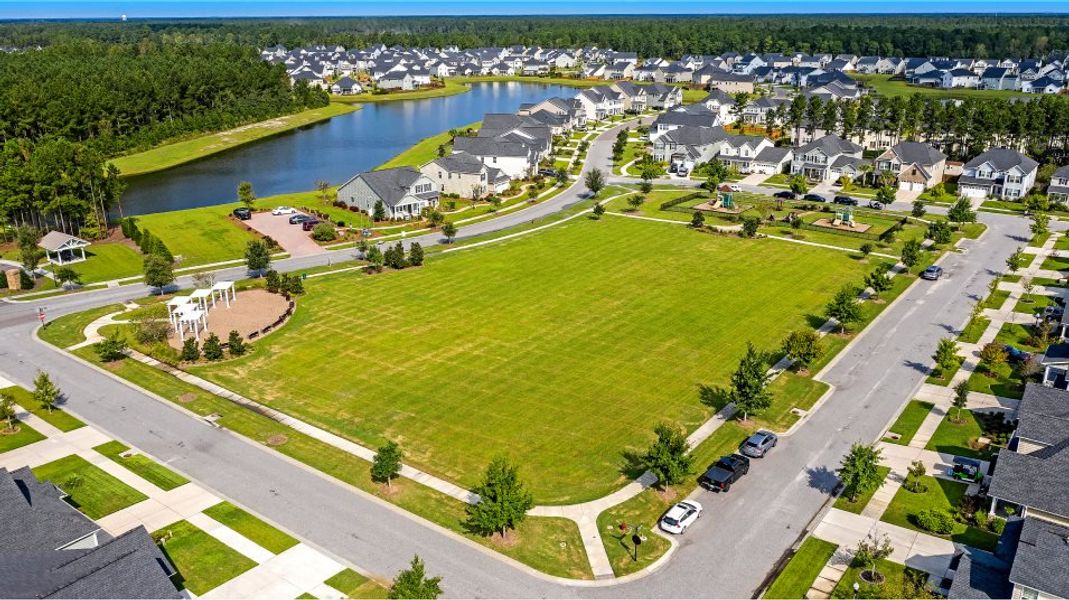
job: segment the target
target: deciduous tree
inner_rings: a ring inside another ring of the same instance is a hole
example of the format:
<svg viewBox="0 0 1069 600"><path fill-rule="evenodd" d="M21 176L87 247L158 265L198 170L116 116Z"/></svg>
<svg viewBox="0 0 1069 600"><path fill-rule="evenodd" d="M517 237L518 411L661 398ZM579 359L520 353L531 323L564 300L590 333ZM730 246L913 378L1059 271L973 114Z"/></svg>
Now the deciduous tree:
<svg viewBox="0 0 1069 600"><path fill-rule="evenodd" d="M875 444L867 445L855 442L841 460L840 466L836 471L843 484L843 495L847 496L851 502L856 502L858 496L865 494L879 486L883 479L878 467L883 452Z"/></svg>
<svg viewBox="0 0 1069 600"><path fill-rule="evenodd" d="M51 413L57 403L62 395L62 393L52 380L48 373L39 370L34 380L34 385L33 396L34 400L49 412Z"/></svg>
<svg viewBox="0 0 1069 600"><path fill-rule="evenodd" d="M747 342L747 351L732 376L729 398L739 412L743 413L743 420L748 420L749 413L757 413L769 407L772 403L773 395L767 388L772 376L768 372L768 367L766 357L763 353L757 351L751 342Z"/></svg>
<svg viewBox="0 0 1069 600"><path fill-rule="evenodd" d="M371 470L372 479L377 482L385 482L389 488L392 479L398 476L402 466L403 454L399 445L393 441L389 441L378 448L372 463Z"/></svg>
<svg viewBox="0 0 1069 600"><path fill-rule="evenodd" d="M655 427L656 439L650 446L642 457L642 466L658 476L658 484L663 487L680 483L691 472L692 460L689 454L689 445L686 440L686 436L681 430L662 423Z"/></svg>
<svg viewBox="0 0 1069 600"><path fill-rule="evenodd" d="M513 528L525 518L527 512L533 505L533 497L519 478L517 467L504 457L497 457L491 461L481 483L472 490L481 497L478 503L467 506L468 526L475 531L487 535L497 532L504 536L508 530Z"/></svg>

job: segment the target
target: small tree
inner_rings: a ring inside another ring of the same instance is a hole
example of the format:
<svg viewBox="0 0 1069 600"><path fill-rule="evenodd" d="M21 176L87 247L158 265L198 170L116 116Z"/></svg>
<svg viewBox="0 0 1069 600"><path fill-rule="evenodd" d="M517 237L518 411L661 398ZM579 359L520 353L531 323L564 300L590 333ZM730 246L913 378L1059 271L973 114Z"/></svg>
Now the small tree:
<svg viewBox="0 0 1069 600"><path fill-rule="evenodd" d="M81 277L76 270L70 267L60 267L55 269L54 274L54 279L56 283L62 286L66 286L67 284L78 285L82 283Z"/></svg>
<svg viewBox="0 0 1069 600"><path fill-rule="evenodd" d="M269 250L266 244L261 240L252 240L247 243L245 254L246 267L249 271L254 273L259 276L270 267L271 258Z"/></svg>
<svg viewBox="0 0 1069 600"><path fill-rule="evenodd" d="M51 413L62 394L58 387L54 383L49 375L45 372L39 370L34 380L34 385L33 398L37 403Z"/></svg>
<svg viewBox="0 0 1069 600"><path fill-rule="evenodd" d="M1025 255L1023 248L1018 247L1013 254L1010 255L1006 260L1006 264L1011 273L1015 273L1023 266Z"/></svg>
<svg viewBox="0 0 1069 600"><path fill-rule="evenodd" d="M963 423L962 411L967 407L969 390L968 383L965 379L954 386L954 397L951 403L955 409L955 415L953 419L956 423Z"/></svg>
<svg viewBox="0 0 1069 600"><path fill-rule="evenodd" d="M1021 284L1024 294L1022 299L1028 303L1032 303L1034 300L1032 296L1032 292L1034 291L1034 284L1031 278L1026 277L1021 280Z"/></svg>
<svg viewBox="0 0 1069 600"><path fill-rule="evenodd" d="M143 262L144 281L147 286L161 290L175 281L172 264L159 255L151 254L144 257Z"/></svg>
<svg viewBox="0 0 1069 600"><path fill-rule="evenodd" d="M893 284L893 280L887 273L886 269L878 265L875 269L866 275L864 281L865 285L873 290L872 297L877 299L880 293L890 290Z"/></svg>
<svg viewBox="0 0 1069 600"><path fill-rule="evenodd" d="M394 246L388 248L383 255L385 265L390 268L398 270L403 269L407 266L407 262L405 258L405 253L401 243L397 242Z"/></svg>
<svg viewBox="0 0 1069 600"><path fill-rule="evenodd" d="M811 363L823 354L823 348L821 344L819 335L811 329L792 330L784 340L781 348L784 355L791 359L793 363L799 370L808 368Z"/></svg>
<svg viewBox="0 0 1069 600"><path fill-rule="evenodd" d="M680 430L663 423L655 426L656 439L647 450L642 459L642 466L657 475L659 484L663 487L680 483L691 472L692 458L688 453L689 449L685 434Z"/></svg>
<svg viewBox="0 0 1069 600"><path fill-rule="evenodd" d="M399 475L402 466L403 454L399 445L392 441L390 441L379 447L372 462L371 471L372 479L377 482L385 482L389 488L391 485L391 480Z"/></svg>
<svg viewBox="0 0 1069 600"><path fill-rule="evenodd" d="M227 345L229 353L233 357L241 356L246 353L247 350L245 342L237 330L232 330L229 332Z"/></svg>
<svg viewBox="0 0 1069 600"><path fill-rule="evenodd" d="M448 222L443 225L442 230L443 236L444 234L448 243L452 243L455 239L458 232L457 226L453 222Z"/></svg>
<svg viewBox="0 0 1069 600"><path fill-rule="evenodd" d="M875 200L885 205L888 205L894 202L896 198L896 190L893 186L885 185L878 188Z"/></svg>
<svg viewBox="0 0 1069 600"><path fill-rule="evenodd" d="M382 271L384 264L384 257L382 252L377 245L376 245L369 248L366 254L366 258L368 262L368 272L378 272Z"/></svg>
<svg viewBox="0 0 1069 600"><path fill-rule="evenodd" d="M0 391L0 417L6 424L6 431L13 434L16 430L16 418L17 414L14 395L6 391Z"/></svg>
<svg viewBox="0 0 1069 600"><path fill-rule="evenodd" d="M637 210L645 201L645 196L640 194L638 195L633 195L628 198L628 203L632 211Z"/></svg>
<svg viewBox="0 0 1069 600"><path fill-rule="evenodd" d="M807 193L809 189L808 187L808 183L804 177L800 175L795 175L789 179L789 185L790 191L797 195L803 195Z"/></svg>
<svg viewBox="0 0 1069 600"><path fill-rule="evenodd" d="M700 211L695 211L692 216L690 224L691 228L699 229L703 227L705 223L705 219L704 214Z"/></svg>
<svg viewBox="0 0 1069 600"><path fill-rule="evenodd" d="M184 340L180 353L181 360L187 362L195 362L200 359L201 354L199 346L196 338L191 337Z"/></svg>
<svg viewBox="0 0 1069 600"><path fill-rule="evenodd" d="M251 182L243 181L239 183L237 191L239 201L246 209L253 210L256 198Z"/></svg>
<svg viewBox="0 0 1069 600"><path fill-rule="evenodd" d="M126 356L125 352L127 348L127 344L125 338L121 336L119 332L115 331L104 339L94 345L94 349L102 362L113 362L121 359Z"/></svg>
<svg viewBox="0 0 1069 600"><path fill-rule="evenodd" d="M915 200L912 204L911 216L918 218L923 217L926 213L926 209L923 201Z"/></svg>
<svg viewBox="0 0 1069 600"><path fill-rule="evenodd" d="M946 244L952 242L953 231L950 225L947 221L939 220L935 220L928 225L926 235L934 242L938 244Z"/></svg>
<svg viewBox="0 0 1069 600"><path fill-rule="evenodd" d="M869 533L866 538L858 542L857 547L854 552L854 559L859 564L869 566L869 572L874 576L870 578L875 580L883 578L878 571L877 563L885 559L891 555L893 551L893 547L889 536L885 534L878 538L875 533Z"/></svg>
<svg viewBox="0 0 1069 600"><path fill-rule="evenodd" d="M958 365L958 344L954 339L949 337L940 339L935 353L933 357L940 371L941 375L946 376Z"/></svg>
<svg viewBox="0 0 1069 600"><path fill-rule="evenodd" d="M592 209L592 215L595 220L600 220L601 216L605 213L606 210L603 204L599 203L595 203Z"/></svg>
<svg viewBox="0 0 1069 600"><path fill-rule="evenodd" d="M760 224L760 217L748 216L743 218L742 225L742 232L743 236L750 238L756 237Z"/></svg>
<svg viewBox="0 0 1069 600"><path fill-rule="evenodd" d="M600 169L595 168L588 172L585 178L585 186L590 192L592 197L596 197L605 186L605 179L604 175Z"/></svg>
<svg viewBox="0 0 1069 600"><path fill-rule="evenodd" d="M919 262L922 249L921 241L914 239L909 239L904 242L901 254L901 262L908 267L911 268Z"/></svg>
<svg viewBox="0 0 1069 600"><path fill-rule="evenodd" d="M273 293L278 293L281 286L280 274L275 269L268 269L265 274L265 287L268 292Z"/></svg>
<svg viewBox="0 0 1069 600"><path fill-rule="evenodd" d="M642 193L647 195L651 193L653 189L653 185L651 181L644 180L639 184L639 188Z"/></svg>
<svg viewBox="0 0 1069 600"><path fill-rule="evenodd" d="M280 286L282 291L290 295L299 295L304 293L303 280L299 274L293 273L287 273L282 276L281 284Z"/></svg>
<svg viewBox="0 0 1069 600"><path fill-rule="evenodd" d="M861 317L861 307L857 300L858 293L858 289L851 285L845 285L838 291L826 307L825 311L827 316L836 320L840 325L840 331L844 333L850 323L854 323L860 321Z"/></svg>
<svg viewBox="0 0 1069 600"><path fill-rule="evenodd" d="M995 342L989 342L981 349L979 357L981 365L989 372L993 372L995 368L1004 363L1008 358L1006 350L1002 344Z"/></svg>
<svg viewBox="0 0 1069 600"><path fill-rule="evenodd" d="M864 242L859 248L863 255L867 257L874 251L875 247L871 242ZM800 218L795 220L800 222Z"/></svg>
<svg viewBox="0 0 1069 600"><path fill-rule="evenodd" d="M972 209L970 201L963 197L958 199L952 207L948 210L947 217L951 221L958 224L976 222L976 213Z"/></svg>
<svg viewBox="0 0 1069 600"><path fill-rule="evenodd" d="M921 480L926 474L926 468L923 462L919 460L913 460L907 471L906 488L916 493L924 492L926 488Z"/></svg>
<svg viewBox="0 0 1069 600"><path fill-rule="evenodd" d="M373 221L380 222L386 220L386 215L385 206L381 199L375 201L375 203L373 207L372 216Z"/></svg>
<svg viewBox="0 0 1069 600"><path fill-rule="evenodd" d="M757 351L751 342L747 342L747 351L731 378L731 386L728 398L743 415L743 420L748 420L749 413L756 413L770 407L774 395L766 388L772 376L768 373L766 357L762 353Z"/></svg>
<svg viewBox="0 0 1069 600"><path fill-rule="evenodd" d="M1030 226L1031 232L1038 237L1047 235L1049 232L1049 225L1050 219L1049 215L1044 212L1035 212L1032 216L1032 222Z"/></svg>
<svg viewBox="0 0 1069 600"><path fill-rule="evenodd" d="M213 331L205 341L202 349L203 355L207 360L214 361L222 359L224 356L224 352L219 338Z"/></svg>
<svg viewBox="0 0 1069 600"><path fill-rule="evenodd" d="M333 224L326 222L320 222L313 227L312 238L317 241L334 241L337 237L337 232Z"/></svg>
<svg viewBox="0 0 1069 600"><path fill-rule="evenodd" d="M466 506L468 518L467 524L475 531L487 535L497 532L504 536L508 530L513 528L525 518L527 512L533 505L532 495L519 479L517 467L504 457L498 457L491 461L481 483L472 490L481 497L479 503Z"/></svg>
<svg viewBox="0 0 1069 600"><path fill-rule="evenodd" d="M19 259L24 269L31 274L34 272L43 256L43 250L37 246L41 236L38 230L28 225L21 225L16 230L16 239L19 250Z"/></svg>
<svg viewBox="0 0 1069 600"><path fill-rule="evenodd" d="M418 242L413 242L409 249L408 263L413 266L421 266L424 261L424 251Z"/></svg>
<svg viewBox="0 0 1069 600"><path fill-rule="evenodd" d="M409 568L398 573L388 592L388 599L435 600L443 593L440 586L441 577L427 577L424 564L418 556L414 556Z"/></svg>
<svg viewBox="0 0 1069 600"><path fill-rule="evenodd" d="M874 444L867 445L855 442L841 460L840 468L836 471L844 485L843 494L847 496L851 502L856 502L858 496L865 494L879 486L883 479L879 467L882 451Z"/></svg>

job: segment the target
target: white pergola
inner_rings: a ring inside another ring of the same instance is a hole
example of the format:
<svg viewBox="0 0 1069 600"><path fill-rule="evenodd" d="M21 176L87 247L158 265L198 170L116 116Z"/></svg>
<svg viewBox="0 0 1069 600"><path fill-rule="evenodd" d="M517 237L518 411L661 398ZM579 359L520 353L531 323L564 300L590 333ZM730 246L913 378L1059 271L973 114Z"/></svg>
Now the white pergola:
<svg viewBox="0 0 1069 600"><path fill-rule="evenodd" d="M86 260L85 249L90 243L79 238L57 231L51 231L38 242L38 246L45 251L48 262L55 264L62 265L74 262L80 262Z"/></svg>
<svg viewBox="0 0 1069 600"><path fill-rule="evenodd" d="M199 335L200 331L207 328L207 313L203 310L194 304L190 303L180 307L176 315L176 329L179 335L181 341L185 342L185 334L187 327L193 334L195 339L199 339Z"/></svg>
<svg viewBox="0 0 1069 600"><path fill-rule="evenodd" d="M211 298L211 303L214 308L215 302L215 296L212 288L195 289L190 296L191 300L197 303L197 304L205 313L208 309L208 299Z"/></svg>
<svg viewBox="0 0 1069 600"><path fill-rule="evenodd" d="M190 296L177 296L167 301L168 316L172 326L177 328L177 316L181 308L190 304L191 300Z"/></svg>
<svg viewBox="0 0 1069 600"><path fill-rule="evenodd" d="M231 301L236 301L236 293L235 286L233 281L222 281L215 283L212 288L211 287L213 307L215 302L215 295L217 292L225 302L227 308L230 308Z"/></svg>

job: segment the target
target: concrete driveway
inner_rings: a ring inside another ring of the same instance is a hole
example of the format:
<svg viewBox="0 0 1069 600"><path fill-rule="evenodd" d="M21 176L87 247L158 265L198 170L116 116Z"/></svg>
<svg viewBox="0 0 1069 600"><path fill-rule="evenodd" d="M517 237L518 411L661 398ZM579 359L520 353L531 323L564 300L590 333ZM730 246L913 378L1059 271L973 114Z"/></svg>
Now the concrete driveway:
<svg viewBox="0 0 1069 600"><path fill-rule="evenodd" d="M292 257L310 256L328 252L312 240L310 232L304 231L300 225L293 225L289 223L289 218L293 215L273 215L269 212L258 212L253 214L251 219L243 222L260 233L273 239Z"/></svg>

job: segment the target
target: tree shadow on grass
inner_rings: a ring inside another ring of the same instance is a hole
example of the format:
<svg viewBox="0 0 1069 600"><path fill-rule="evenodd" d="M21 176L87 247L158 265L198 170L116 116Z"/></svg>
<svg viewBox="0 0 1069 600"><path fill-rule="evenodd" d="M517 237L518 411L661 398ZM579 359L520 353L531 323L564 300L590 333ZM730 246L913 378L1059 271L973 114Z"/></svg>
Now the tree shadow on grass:
<svg viewBox="0 0 1069 600"><path fill-rule="evenodd" d="M722 410L730 401L730 392L726 388L719 386L712 386L704 384L699 384L699 389L698 393L700 402L705 405L710 407L717 411Z"/></svg>
<svg viewBox="0 0 1069 600"><path fill-rule="evenodd" d="M630 480L636 479L644 474L646 470L642 455L634 450L628 449L621 452L621 457L623 461L619 470L620 474Z"/></svg>
<svg viewBox="0 0 1069 600"><path fill-rule="evenodd" d="M839 479L835 472L824 466L816 468L807 468L806 472L809 486L822 492L830 495L839 486Z"/></svg>
<svg viewBox="0 0 1069 600"><path fill-rule="evenodd" d="M811 314L807 314L805 317L807 324L811 327L815 329L819 329L828 319L824 316Z"/></svg>

